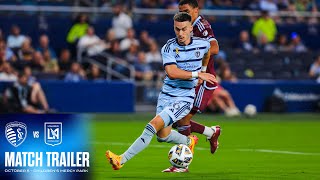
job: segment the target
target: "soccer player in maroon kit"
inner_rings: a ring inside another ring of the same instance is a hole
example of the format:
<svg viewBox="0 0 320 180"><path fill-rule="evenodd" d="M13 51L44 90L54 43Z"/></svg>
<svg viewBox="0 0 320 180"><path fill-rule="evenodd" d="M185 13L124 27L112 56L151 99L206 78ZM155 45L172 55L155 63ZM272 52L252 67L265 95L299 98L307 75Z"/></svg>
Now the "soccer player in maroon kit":
<svg viewBox="0 0 320 180"><path fill-rule="evenodd" d="M196 113L204 111L207 106L209 100L212 95L212 92L217 88L217 84L211 84L207 82L202 82L196 89L196 96L194 106L191 112L178 124L178 128L179 132L183 134L188 135L193 132L206 135L210 142L212 155L216 151L218 144L218 138L220 134L220 126L207 127L192 120L191 119ZM193 36L207 39L210 43L211 47L210 48L211 57L207 67L203 67L202 71L205 71L211 74L215 75L214 66L213 56L219 53L219 48L218 43L214 36L213 31L210 24L203 16L199 15L199 8L197 0L181 0L179 3L179 12L186 12L190 14L192 18L193 28Z"/></svg>
<svg viewBox="0 0 320 180"><path fill-rule="evenodd" d="M180 133L187 136L194 132L205 135L209 141L211 149L211 152L213 155L218 147L218 139L220 135L221 130L219 125L210 127L203 125L192 120L191 119L197 112L201 112L205 110L214 90L218 87L218 84L213 84L203 81L199 80L199 84L196 88L196 96L193 108L190 113L177 123L173 124L173 127L177 128ZM186 12L191 15L192 19L193 29L193 36L202 38L207 39L210 43L210 52L211 56L207 67L202 67L202 72L206 72L215 75L214 66L213 56L219 53L219 46L217 41L214 36L213 31L210 24L203 16L199 15L199 8L197 0L180 0L179 5L179 12ZM161 171L164 172L188 172L188 168L178 168L173 166Z"/></svg>

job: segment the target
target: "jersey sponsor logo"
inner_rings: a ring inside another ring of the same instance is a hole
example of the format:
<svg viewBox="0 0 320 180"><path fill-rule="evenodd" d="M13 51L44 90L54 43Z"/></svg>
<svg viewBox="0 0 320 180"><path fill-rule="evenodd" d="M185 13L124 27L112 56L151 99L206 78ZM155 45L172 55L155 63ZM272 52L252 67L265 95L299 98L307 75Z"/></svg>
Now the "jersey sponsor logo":
<svg viewBox="0 0 320 180"><path fill-rule="evenodd" d="M7 123L5 127L5 132L6 138L11 145L15 147L17 147L23 143L27 136L27 128L26 124L25 124L21 122L16 121L8 123Z"/></svg>
<svg viewBox="0 0 320 180"><path fill-rule="evenodd" d="M62 143L62 123L60 122L45 122L44 125L44 130L45 134L44 139L46 144L49 145L54 146L58 145Z"/></svg>

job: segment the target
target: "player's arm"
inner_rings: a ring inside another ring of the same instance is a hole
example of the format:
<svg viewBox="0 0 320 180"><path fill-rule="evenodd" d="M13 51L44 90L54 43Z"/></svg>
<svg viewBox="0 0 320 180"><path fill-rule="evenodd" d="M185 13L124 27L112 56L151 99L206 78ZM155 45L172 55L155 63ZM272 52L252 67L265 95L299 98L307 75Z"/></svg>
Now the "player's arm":
<svg viewBox="0 0 320 180"><path fill-rule="evenodd" d="M217 82L217 81L214 75L208 73L198 72L191 72L183 70L178 68L176 64L169 64L171 65L166 65L165 68L166 73L170 79L180 79L185 80L193 78L199 78L203 80L207 81L211 83L213 83Z"/></svg>
<svg viewBox="0 0 320 180"><path fill-rule="evenodd" d="M214 40L211 40L210 43L210 52L211 56L216 55L219 53L219 47L218 42L215 38Z"/></svg>
<svg viewBox="0 0 320 180"><path fill-rule="evenodd" d="M207 66L209 62L211 54L210 56L210 53L206 52L208 53L205 53L203 58L202 61L202 65L201 72L206 72Z"/></svg>

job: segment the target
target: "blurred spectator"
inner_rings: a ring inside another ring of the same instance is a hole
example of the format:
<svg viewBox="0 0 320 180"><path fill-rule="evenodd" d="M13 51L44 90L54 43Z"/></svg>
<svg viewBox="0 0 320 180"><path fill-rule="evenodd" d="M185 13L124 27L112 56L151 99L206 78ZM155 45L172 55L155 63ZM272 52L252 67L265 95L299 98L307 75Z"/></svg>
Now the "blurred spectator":
<svg viewBox="0 0 320 180"><path fill-rule="evenodd" d="M278 11L278 8L274 0L260 0L260 9L266 11L267 11L272 14Z"/></svg>
<svg viewBox="0 0 320 180"><path fill-rule="evenodd" d="M71 64L72 64L70 51L67 49L63 49L60 54L60 59L59 57L58 64L60 73L64 73L70 70Z"/></svg>
<svg viewBox="0 0 320 180"><path fill-rule="evenodd" d="M220 84L217 89L214 90L210 100L208 102L208 108L213 111L221 110L221 111L225 113L225 115L230 117L234 116L238 116L241 114L239 110L236 106L232 98L232 97L228 91L224 89Z"/></svg>
<svg viewBox="0 0 320 180"><path fill-rule="evenodd" d="M41 99L39 92L38 93L34 93L34 91L36 91L32 86L28 85L28 77L27 75L23 73L19 73L17 82L6 90L4 94L4 104L6 105L8 112L25 113L34 113L36 114L41 113L45 113L46 111L42 106L40 99ZM33 92L35 96L33 98L32 96Z"/></svg>
<svg viewBox="0 0 320 180"><path fill-rule="evenodd" d="M18 59L17 58L12 50L8 47L7 46L5 41L4 40L0 40L0 47L2 50L2 54L0 56L2 56L3 60L6 61L14 62Z"/></svg>
<svg viewBox="0 0 320 180"><path fill-rule="evenodd" d="M89 56L93 56L97 55L106 49L107 47L106 43L97 36L93 27L91 26L89 27L88 27L86 35L85 35L82 37L80 39L78 43L78 51L83 52L87 52L85 53Z"/></svg>
<svg viewBox="0 0 320 180"><path fill-rule="evenodd" d="M223 63L221 66L220 64L219 71L220 72L219 75L221 79L221 80L226 81L236 82L237 81L237 77L235 75L231 70L229 65L227 64L229 63Z"/></svg>
<svg viewBox="0 0 320 180"><path fill-rule="evenodd" d="M57 58L56 54L53 48L50 47L49 42L49 37L46 35L44 34L40 36L39 39L39 47L36 48L36 50L41 52L44 56L44 52L48 50L50 53L52 60L56 60Z"/></svg>
<svg viewBox="0 0 320 180"><path fill-rule="evenodd" d="M14 82L18 79L17 78L16 74L14 70L8 62L4 62L4 64L3 62L1 66L0 64L0 81L10 81Z"/></svg>
<svg viewBox="0 0 320 180"><path fill-rule="evenodd" d="M129 51L126 53L125 58L130 64L134 64L135 60L136 61L138 57L139 46L135 44L133 44L129 47Z"/></svg>
<svg viewBox="0 0 320 180"><path fill-rule="evenodd" d="M260 10L260 0L244 0L243 4L242 2L242 7L243 9L256 10Z"/></svg>
<svg viewBox="0 0 320 180"><path fill-rule="evenodd" d="M20 30L19 26L15 25L14 24L11 28L11 34L8 36L7 41L7 45L8 47L13 49L14 51L21 47L21 46L25 39L25 36L20 34Z"/></svg>
<svg viewBox="0 0 320 180"><path fill-rule="evenodd" d="M31 96L30 94L31 102L33 102L35 104L39 103L44 111L49 111L49 106L44 92L39 82L38 83L36 79L32 74L32 69L28 66L26 66L23 71L24 75L26 75L27 79L27 84L32 88L31 91Z"/></svg>
<svg viewBox="0 0 320 180"><path fill-rule="evenodd" d="M175 9L173 10L178 9L178 5L179 5L177 0L167 0L166 5L166 9Z"/></svg>
<svg viewBox="0 0 320 180"><path fill-rule="evenodd" d="M111 41L110 45L110 49L107 50L107 52L114 56L121 58L124 57L124 56L120 49L120 44L118 40L113 40L115 41Z"/></svg>
<svg viewBox="0 0 320 180"><path fill-rule="evenodd" d="M290 51L290 48L288 44L287 37L285 34L282 34L278 36L277 43L277 50L280 52L286 52Z"/></svg>
<svg viewBox="0 0 320 180"><path fill-rule="evenodd" d="M57 61L57 60L52 59L51 56L50 51L48 49L43 52L44 64L44 72L48 73L52 73L56 74L59 73L59 67Z"/></svg>
<svg viewBox="0 0 320 180"><path fill-rule="evenodd" d="M314 2L310 0L295 0L294 3L297 11L310 11L312 8Z"/></svg>
<svg viewBox="0 0 320 180"><path fill-rule="evenodd" d="M140 50L141 50L145 52L149 51L151 41L154 41L153 38L150 37L148 31L145 30L141 31L139 38L140 48Z"/></svg>
<svg viewBox="0 0 320 180"><path fill-rule="evenodd" d="M277 5L279 10L288 10L289 2L289 0L277 0Z"/></svg>
<svg viewBox="0 0 320 180"><path fill-rule="evenodd" d="M87 75L87 79L90 80L99 81L104 80L104 79L102 75L98 66L94 64L92 64L90 68L90 70L88 74Z"/></svg>
<svg viewBox="0 0 320 180"><path fill-rule="evenodd" d="M18 54L19 61L20 60L26 61L30 62L31 61L33 57L32 58L34 51L34 50L31 44L31 38L27 37L22 44L21 48L19 49L17 54Z"/></svg>
<svg viewBox="0 0 320 180"><path fill-rule="evenodd" d="M135 45L139 46L139 42L135 37L135 30L133 28L129 28L127 31L127 37L120 41L120 50L123 51L127 51L131 45Z"/></svg>
<svg viewBox="0 0 320 180"><path fill-rule="evenodd" d="M123 8L121 4L118 1L113 7L113 11L114 15L112 19L112 27L115 33L115 35L117 39L122 39L126 37L128 29L133 27L132 20L130 16L123 12Z"/></svg>
<svg viewBox="0 0 320 180"><path fill-rule="evenodd" d="M0 29L0 41L4 40L4 35L2 29Z"/></svg>
<svg viewBox="0 0 320 180"><path fill-rule="evenodd" d="M67 82L79 82L85 79L85 74L79 63L75 62L73 62L71 66L71 67L70 71L66 74L64 80Z"/></svg>
<svg viewBox="0 0 320 180"><path fill-rule="evenodd" d="M86 34L87 30L87 29L89 26L88 20L88 16L84 14L80 14L77 18L76 22L75 23L70 29L67 35L66 39L69 44L69 47L71 51L73 57L74 56L76 55L76 47L79 39Z"/></svg>
<svg viewBox="0 0 320 180"><path fill-rule="evenodd" d="M276 52L276 48L274 44L270 42L269 43L266 35L260 35L257 40L257 45L259 46L257 46L261 53L262 52L271 52L275 53Z"/></svg>
<svg viewBox="0 0 320 180"><path fill-rule="evenodd" d="M305 46L301 40L301 39L300 35L294 32L294 33L291 34L291 41L289 46L292 52L298 52L296 53L307 52L308 50L306 46Z"/></svg>
<svg viewBox="0 0 320 180"><path fill-rule="evenodd" d="M313 63L310 68L309 72L309 76L312 78L318 78L317 82L318 80L320 83L320 54Z"/></svg>
<svg viewBox="0 0 320 180"><path fill-rule="evenodd" d="M236 45L235 46L236 50L242 52L242 51L247 52L253 52L255 49L251 41L250 40L250 36L248 31L244 30L242 30L239 35L239 40L236 41Z"/></svg>
<svg viewBox="0 0 320 180"><path fill-rule="evenodd" d="M268 42L273 42L276 36L277 32L277 28L275 23L272 18L270 18L267 11L262 11L261 13L261 17L256 21L254 22L252 30L252 33L257 40L260 36L265 35L267 39Z"/></svg>
<svg viewBox="0 0 320 180"><path fill-rule="evenodd" d="M37 51L33 53L33 58L31 66L33 70L33 71L42 72L44 70L45 62L44 58L41 52Z"/></svg>
<svg viewBox="0 0 320 180"><path fill-rule="evenodd" d="M0 40L0 67L6 60L6 48L5 43L2 42L5 42Z"/></svg>
<svg viewBox="0 0 320 180"><path fill-rule="evenodd" d="M108 29L108 30L105 35L105 39L104 39L108 49L110 48L110 43L115 40L116 40L116 38L115 33L113 29Z"/></svg>
<svg viewBox="0 0 320 180"><path fill-rule="evenodd" d="M152 79L153 75L152 71L150 66L146 61L145 53L142 51L141 50L138 54L138 59L134 65L135 69L135 77L137 81L150 80Z"/></svg>
<svg viewBox="0 0 320 180"><path fill-rule="evenodd" d="M151 41L150 44L150 49L146 54L146 62L149 63L155 62L162 63L162 59L161 54L160 52L157 44L156 41Z"/></svg>

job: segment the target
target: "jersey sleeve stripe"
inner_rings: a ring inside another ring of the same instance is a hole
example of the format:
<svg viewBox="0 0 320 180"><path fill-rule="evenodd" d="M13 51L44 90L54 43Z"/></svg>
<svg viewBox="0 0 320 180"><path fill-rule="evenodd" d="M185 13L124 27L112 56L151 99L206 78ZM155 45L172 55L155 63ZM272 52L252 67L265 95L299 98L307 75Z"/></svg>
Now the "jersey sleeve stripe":
<svg viewBox="0 0 320 180"><path fill-rule="evenodd" d="M177 64L176 62L168 62L170 63L166 63L163 65L164 67L168 65Z"/></svg>

